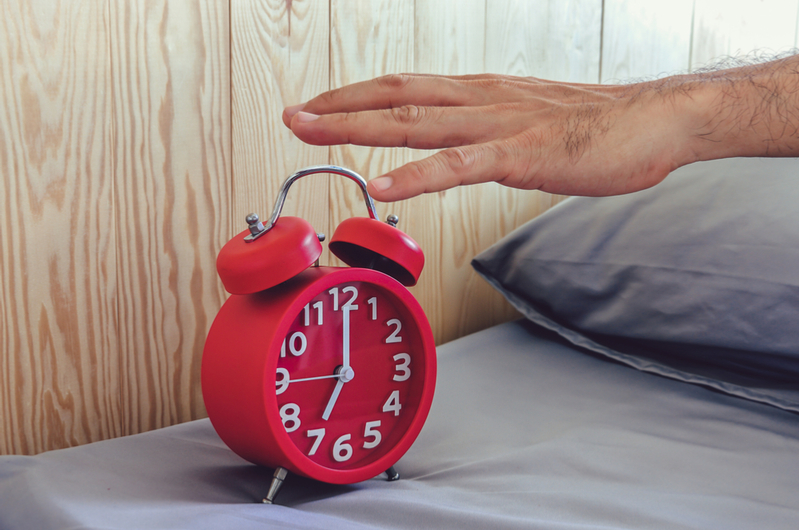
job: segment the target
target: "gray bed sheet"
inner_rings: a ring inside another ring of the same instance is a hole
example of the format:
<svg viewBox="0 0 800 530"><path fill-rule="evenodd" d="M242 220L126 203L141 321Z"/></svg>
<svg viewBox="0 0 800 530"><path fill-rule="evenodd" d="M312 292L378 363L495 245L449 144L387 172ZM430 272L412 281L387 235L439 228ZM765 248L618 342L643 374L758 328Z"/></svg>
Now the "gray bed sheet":
<svg viewBox="0 0 800 530"><path fill-rule="evenodd" d="M522 528L587 529L641 528L798 529L798 414L644 372L587 353L523 321L500 325L439 347L439 382L429 419L417 442L396 466L402 477L397 483L378 478L354 485L335 487L290 475L274 506L257 503L268 487L271 471L244 462L227 449L206 419L147 433L34 456L0 456L0 529L108 529L393 528Z"/></svg>

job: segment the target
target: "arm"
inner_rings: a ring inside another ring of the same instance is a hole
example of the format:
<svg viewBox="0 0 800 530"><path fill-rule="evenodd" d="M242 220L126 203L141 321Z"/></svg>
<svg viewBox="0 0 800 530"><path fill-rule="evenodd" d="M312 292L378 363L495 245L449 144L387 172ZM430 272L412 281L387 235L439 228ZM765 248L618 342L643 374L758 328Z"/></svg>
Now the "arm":
<svg viewBox="0 0 800 530"><path fill-rule="evenodd" d="M770 62L730 69L677 76L629 85L596 85L551 82L537 79L490 75L450 77L419 75L391 75L331 91L284 111L284 122L300 140L317 145L347 144L428 149L446 148L430 157L404 165L370 182L369 191L377 200L392 201L462 185L490 181L525 189L540 189L551 193L595 196L627 193L653 186L678 167L695 161L736 156L798 156L798 56L792 56Z"/></svg>

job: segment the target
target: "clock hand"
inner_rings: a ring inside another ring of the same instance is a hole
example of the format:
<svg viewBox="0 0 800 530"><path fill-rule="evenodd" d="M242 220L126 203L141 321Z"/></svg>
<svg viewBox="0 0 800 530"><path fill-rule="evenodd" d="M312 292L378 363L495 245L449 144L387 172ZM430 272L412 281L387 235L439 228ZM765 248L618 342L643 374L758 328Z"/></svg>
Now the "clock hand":
<svg viewBox="0 0 800 530"><path fill-rule="evenodd" d="M318 380L330 378L342 378L341 374L336 373L336 374L321 376L312 377L296 379L291 379L287 382L289 383L302 382L307 381Z"/></svg>
<svg viewBox="0 0 800 530"><path fill-rule="evenodd" d="M352 380L354 376L354 371L350 365L350 307L342 307L343 319L343 344L342 348L343 362L342 366L336 370L336 376L339 378L322 416L322 420L328 420L344 384Z"/></svg>
<svg viewBox="0 0 800 530"><path fill-rule="evenodd" d="M342 350L343 354L343 369L346 370L350 367L349 355L350 356L350 307L342 307L343 317L343 346Z"/></svg>
<svg viewBox="0 0 800 530"><path fill-rule="evenodd" d="M344 382L341 378L336 384L332 394L326 407L322 415L322 419L327 421L328 420L333 409L335 403L344 384Z"/></svg>

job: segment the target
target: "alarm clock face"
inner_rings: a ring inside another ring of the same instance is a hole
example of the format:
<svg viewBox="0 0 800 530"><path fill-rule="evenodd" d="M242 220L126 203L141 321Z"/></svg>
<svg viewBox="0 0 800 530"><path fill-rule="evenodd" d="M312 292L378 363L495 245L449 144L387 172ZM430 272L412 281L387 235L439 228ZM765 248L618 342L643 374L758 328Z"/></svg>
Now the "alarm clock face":
<svg viewBox="0 0 800 530"><path fill-rule="evenodd" d="M372 282L353 281L334 285L313 296L294 317L282 341L274 379L274 392L281 423L292 444L306 458L323 467L338 470L361 468L375 462L394 448L411 427L422 400L425 378L436 374L428 374L423 350L425 342L412 312L392 291Z"/></svg>

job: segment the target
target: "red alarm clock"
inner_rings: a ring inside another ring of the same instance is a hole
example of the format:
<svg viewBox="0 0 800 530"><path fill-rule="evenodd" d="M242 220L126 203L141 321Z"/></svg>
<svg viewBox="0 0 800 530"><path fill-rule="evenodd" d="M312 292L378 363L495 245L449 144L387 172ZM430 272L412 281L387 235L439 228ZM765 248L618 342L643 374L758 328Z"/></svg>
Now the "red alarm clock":
<svg viewBox="0 0 800 530"><path fill-rule="evenodd" d="M227 243L219 253L216 266L224 286L231 295L221 308L209 332L202 357L202 391L209 418L223 441L236 453L251 462L276 469L265 503L272 502L288 471L329 483L344 484L366 480L386 472L391 481L399 477L393 466L414 442L426 419L433 398L436 375L435 346L431 328L420 305L406 288L416 283L425 260L416 242L396 228L397 218L392 215L387 223L379 221L364 179L352 171L334 166L316 166L299 171L285 180L268 223L264 225L254 213L247 217L249 228ZM280 215L289 188L298 178L315 173L331 173L346 176L360 185L370 217L347 219L337 228L328 246L348 267L317 267L323 240L304 219Z"/></svg>

